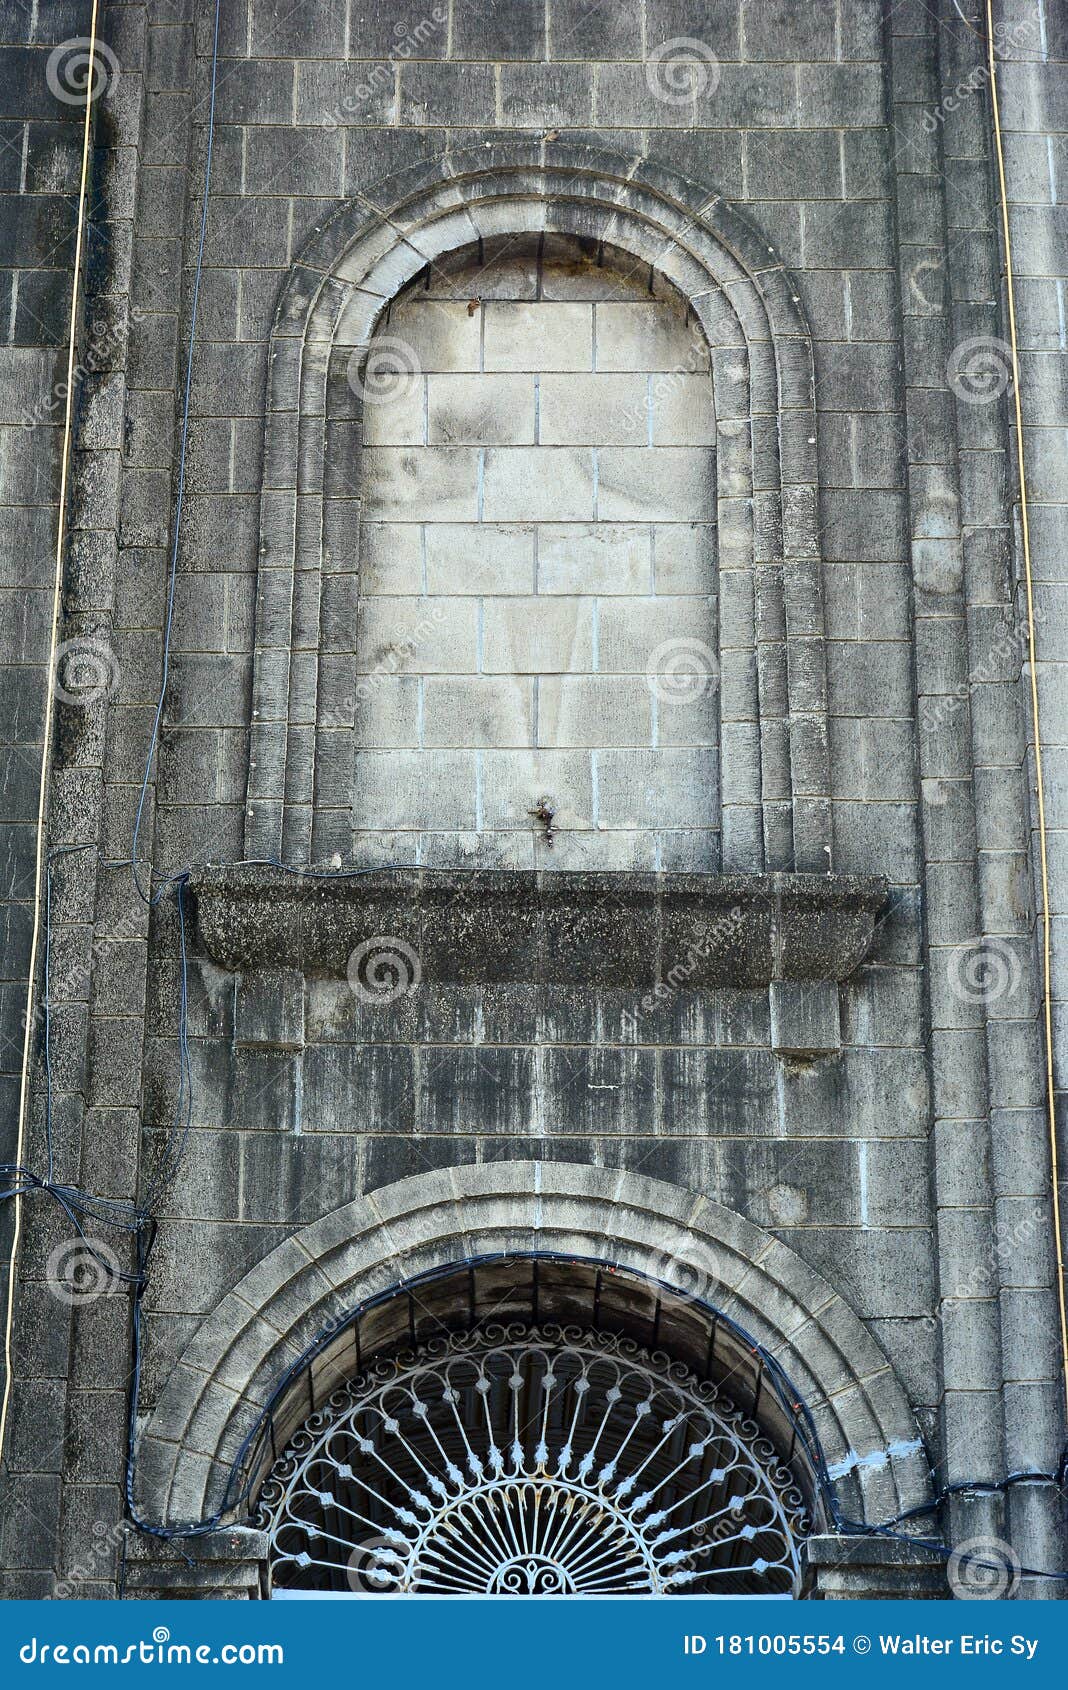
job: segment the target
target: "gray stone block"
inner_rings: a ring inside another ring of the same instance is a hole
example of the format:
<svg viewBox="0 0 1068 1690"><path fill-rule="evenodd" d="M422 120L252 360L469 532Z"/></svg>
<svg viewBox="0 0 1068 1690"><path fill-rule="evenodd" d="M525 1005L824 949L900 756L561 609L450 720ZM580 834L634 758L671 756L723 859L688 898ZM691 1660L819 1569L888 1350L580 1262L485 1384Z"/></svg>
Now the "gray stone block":
<svg viewBox="0 0 1068 1690"><path fill-rule="evenodd" d="M771 1043L777 1055L810 1057L838 1051L841 1041L837 984L833 982L806 984L795 982L773 981L769 989L771 1010Z"/></svg>

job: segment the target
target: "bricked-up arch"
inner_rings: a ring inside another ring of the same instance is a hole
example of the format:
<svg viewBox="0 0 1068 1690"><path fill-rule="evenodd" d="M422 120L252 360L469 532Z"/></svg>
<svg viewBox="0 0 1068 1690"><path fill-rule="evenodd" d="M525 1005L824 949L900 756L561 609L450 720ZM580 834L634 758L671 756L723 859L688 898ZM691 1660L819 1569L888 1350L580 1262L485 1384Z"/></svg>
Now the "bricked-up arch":
<svg viewBox="0 0 1068 1690"><path fill-rule="evenodd" d="M351 729L356 640L359 407L348 378L352 358L369 345L382 314L399 290L444 255L510 234L551 231L608 243L648 265L681 295L709 343L716 419L721 617L723 869L828 871L832 866L824 631L816 504L816 437L812 343L793 283L765 237L715 193L646 161L558 141L487 146L414 167L337 210L311 238L283 287L271 340L257 607L251 758L246 825L247 855L301 863L351 849L350 796L332 771L331 740Z"/></svg>
<svg viewBox="0 0 1068 1690"><path fill-rule="evenodd" d="M930 1475L915 1420L903 1389L881 1349L842 1298L781 1241L716 1203L680 1187L625 1172L569 1164L515 1161L458 1167L414 1176L358 1199L306 1226L266 1256L208 1315L167 1381L138 1445L138 1504L145 1517L173 1521L196 1519L220 1507L231 1466L282 1376L323 1332L338 1332L357 1307L422 1275L487 1256L557 1254L583 1261L608 1261L628 1273L677 1283L680 1274L778 1361L807 1402L844 1506L854 1515L876 1523L931 1499ZM359 1370L356 1353L341 1340L311 1375L275 1420L282 1444L319 1400L315 1396Z"/></svg>

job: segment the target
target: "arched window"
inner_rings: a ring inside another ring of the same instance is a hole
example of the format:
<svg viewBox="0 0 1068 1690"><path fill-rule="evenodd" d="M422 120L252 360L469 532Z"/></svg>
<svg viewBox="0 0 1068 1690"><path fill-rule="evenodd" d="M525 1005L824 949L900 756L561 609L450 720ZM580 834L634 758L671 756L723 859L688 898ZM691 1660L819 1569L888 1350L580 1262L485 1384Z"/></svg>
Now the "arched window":
<svg viewBox="0 0 1068 1690"><path fill-rule="evenodd" d="M273 1591L480 1595L797 1594L800 1543L814 1523L814 1485L791 1409L760 1357L701 1305L672 1297L663 1287L580 1263L518 1258L450 1272L416 1290L399 1291L363 1319L356 1344L347 1334L337 1359L357 1357L358 1372L321 1400L268 1475L260 1493L259 1520L269 1531ZM333 1369L319 1362L316 1376L329 1378Z"/></svg>
<svg viewBox="0 0 1068 1690"><path fill-rule="evenodd" d="M436 262L395 300L365 359L351 367L364 404L353 821L358 860L512 867L718 869L720 862L715 428L708 343L679 296L644 263L598 243L560 237L514 237Z"/></svg>

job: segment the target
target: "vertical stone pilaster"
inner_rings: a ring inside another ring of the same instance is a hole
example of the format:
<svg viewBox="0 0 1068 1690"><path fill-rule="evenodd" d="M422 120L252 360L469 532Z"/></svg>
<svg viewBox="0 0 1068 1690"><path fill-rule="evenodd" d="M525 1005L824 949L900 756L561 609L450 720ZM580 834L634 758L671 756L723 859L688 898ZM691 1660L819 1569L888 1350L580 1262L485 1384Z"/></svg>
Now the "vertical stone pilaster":
<svg viewBox="0 0 1068 1690"><path fill-rule="evenodd" d="M891 13L889 47L893 72L898 200L898 254L905 370L915 679L926 897L926 949L932 1103L932 1175L938 1245L942 1452L936 1471L942 1484L1001 1477L1003 1460L1000 1337L995 1287L978 1269L994 1250L985 1041L981 1006L959 982L964 960L980 929L975 856L975 822L957 441L948 373L952 348L947 319L949 244L939 183L944 169L939 74L939 23L929 13ZM1001 1536L1000 1503L981 1495L954 1505L956 1536Z"/></svg>

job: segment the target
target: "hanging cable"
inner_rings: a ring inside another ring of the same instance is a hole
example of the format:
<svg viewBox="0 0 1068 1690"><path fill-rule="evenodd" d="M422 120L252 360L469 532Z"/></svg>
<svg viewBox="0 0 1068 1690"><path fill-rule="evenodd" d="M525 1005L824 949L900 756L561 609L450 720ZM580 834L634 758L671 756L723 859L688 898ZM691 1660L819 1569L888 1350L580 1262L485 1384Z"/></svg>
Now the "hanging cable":
<svg viewBox="0 0 1068 1690"><path fill-rule="evenodd" d="M1037 670L1037 644L1030 531L1028 482L1025 456L1011 230L996 65L993 0L986 0L988 65L1005 263L1006 294L1016 438L1016 449L1028 638L1031 719L1034 747L1042 917L1042 1012L1044 1039L1046 1102L1051 1171L1052 1212L1057 1279L1062 1376L1065 1412L1068 1417L1068 1308L1066 1302L1064 1241L1060 1199L1052 1002L1052 935L1042 736Z"/></svg>
<svg viewBox="0 0 1068 1690"><path fill-rule="evenodd" d="M91 113L95 85L99 0L92 0L85 93L70 314L68 331L66 391L60 453L60 480L45 704L38 797L32 924L28 967L25 1018L14 1163L20 1165L24 1160L36 1015L35 990L41 930L41 910L51 752L54 729L54 693L61 601L75 383L74 379L90 151ZM22 1191L15 1192L12 1237L9 1257L4 1336L4 1381L0 1409L0 1462L4 1451L12 1387L12 1345L18 1256L22 1226Z"/></svg>

